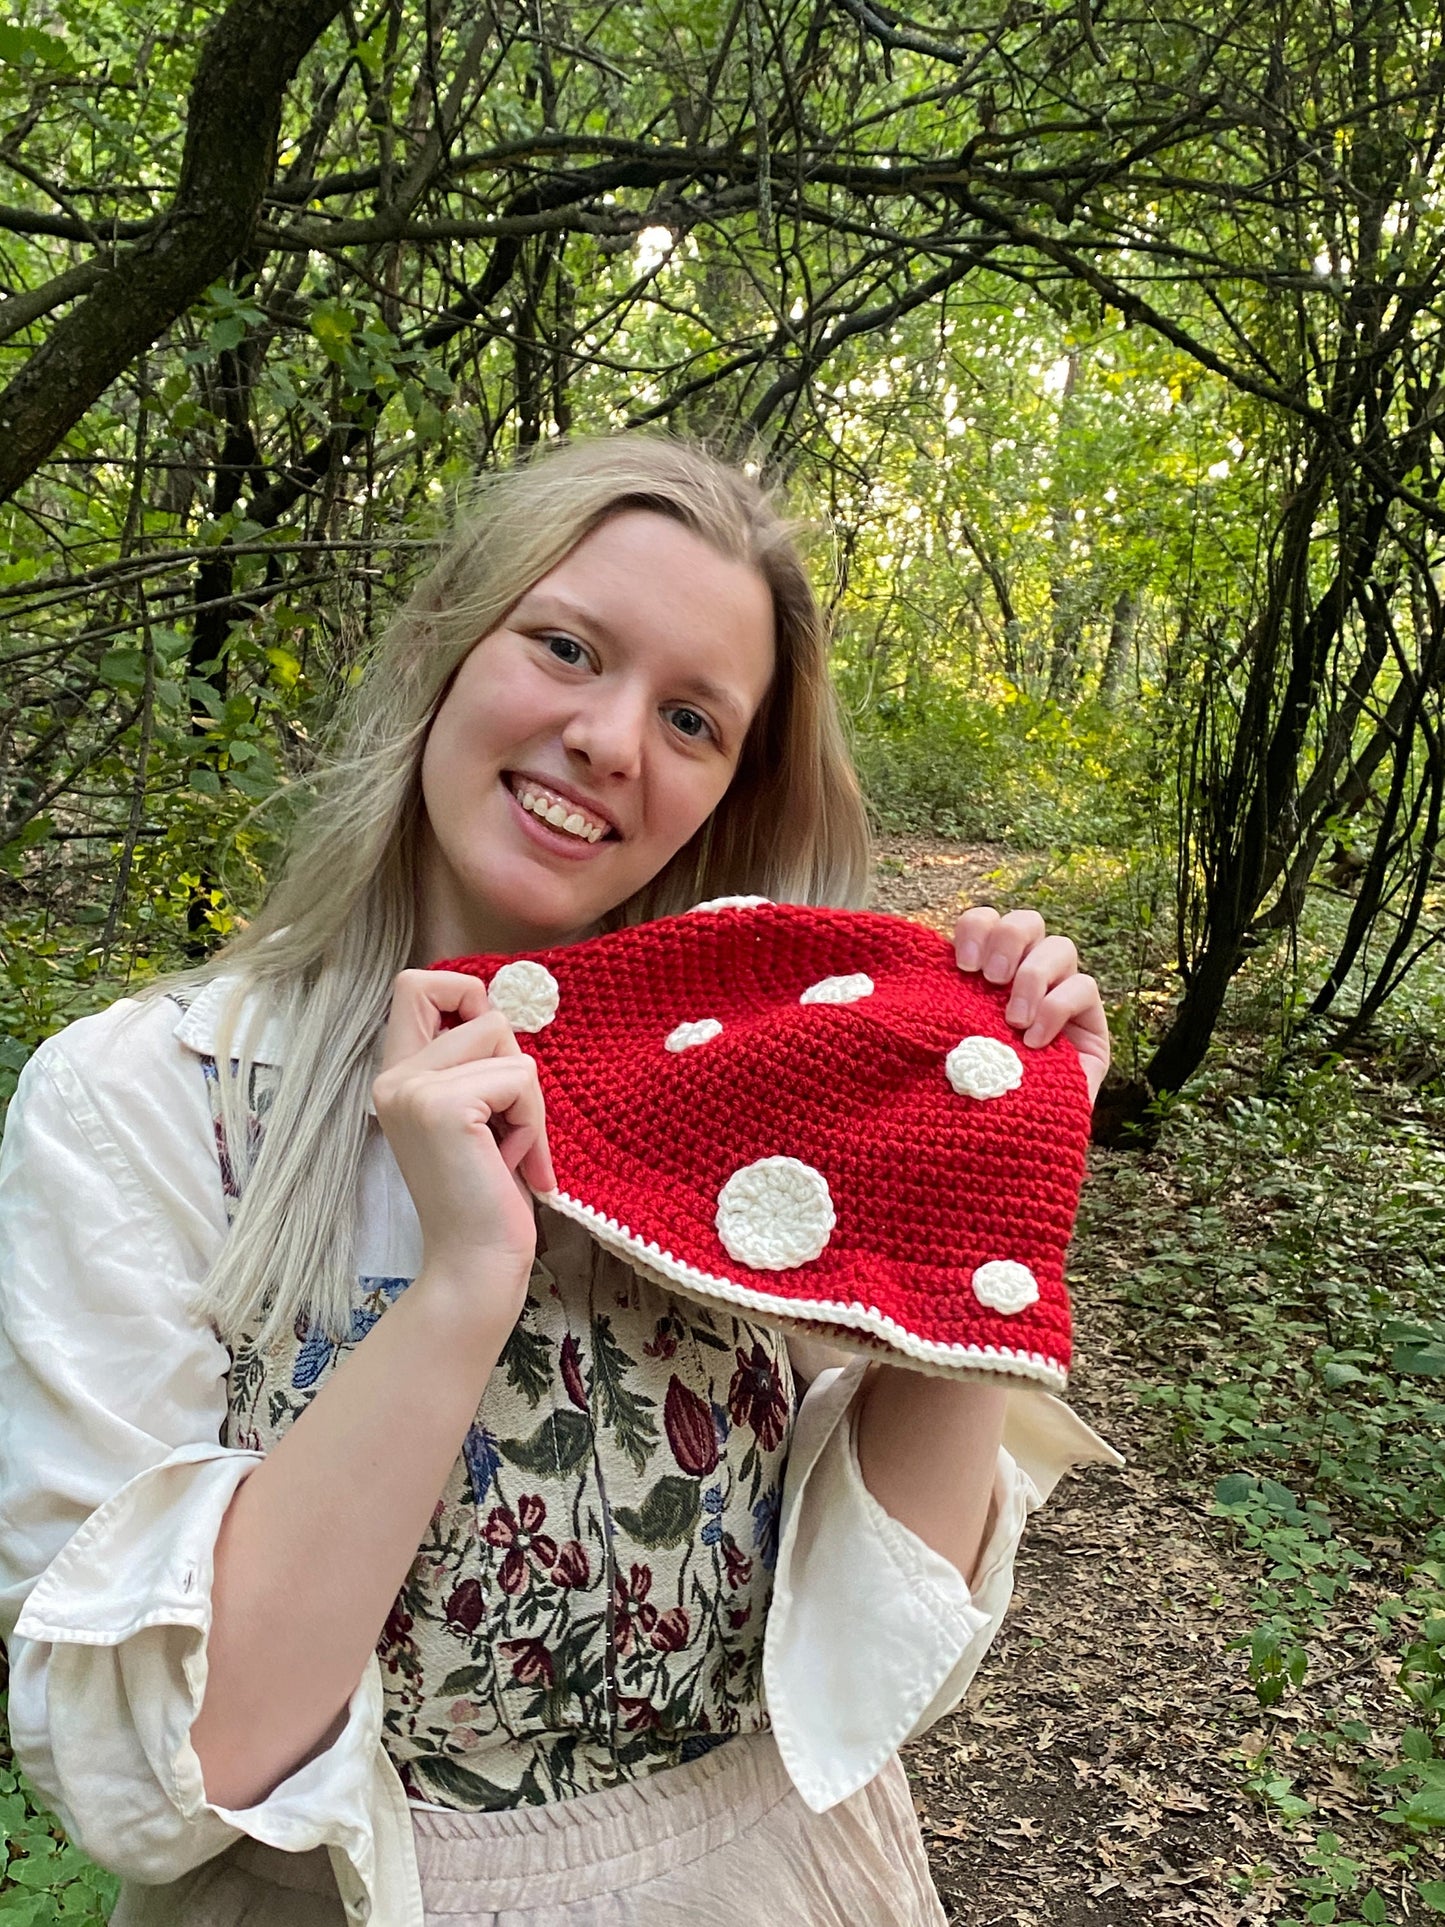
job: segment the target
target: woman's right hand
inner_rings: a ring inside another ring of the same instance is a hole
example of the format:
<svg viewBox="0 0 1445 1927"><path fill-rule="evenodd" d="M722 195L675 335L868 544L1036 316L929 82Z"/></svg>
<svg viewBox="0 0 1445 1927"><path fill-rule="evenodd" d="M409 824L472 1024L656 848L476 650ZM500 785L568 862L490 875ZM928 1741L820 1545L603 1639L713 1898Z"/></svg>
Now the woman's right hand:
<svg viewBox="0 0 1445 1927"><path fill-rule="evenodd" d="M490 1006L482 983L459 972L408 969L397 975L383 1047L382 1068L372 1086L377 1115L417 1209L423 1236L423 1272L466 1289L498 1293L495 1311L513 1322L521 1308L535 1248L535 1219L525 1179L538 1191L550 1191L556 1182L546 1138L544 1105L534 1061L522 1052L505 1017ZM446 1015L458 1021L444 1029Z"/></svg>

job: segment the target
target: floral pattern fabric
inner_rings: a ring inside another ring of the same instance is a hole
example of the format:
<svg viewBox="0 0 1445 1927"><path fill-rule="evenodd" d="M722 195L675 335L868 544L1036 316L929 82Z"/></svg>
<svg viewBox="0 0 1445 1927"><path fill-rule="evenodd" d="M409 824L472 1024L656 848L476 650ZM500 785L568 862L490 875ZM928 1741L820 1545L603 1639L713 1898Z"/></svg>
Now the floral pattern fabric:
<svg viewBox="0 0 1445 1927"><path fill-rule="evenodd" d="M460 1811L483 1811L586 1794L695 1757L723 1739L767 1726L761 1679L763 1634L777 1552L782 1483L796 1400L783 1339L758 1325L681 1300L602 1250L573 1222L539 1208L538 1251L523 1312L500 1359L380 1640L384 1742L413 1798ZM262 1452L272 1446L411 1281L401 1277L359 1277L347 1335L340 1345L303 1324L262 1353L246 1334L232 1350L225 1443ZM258 1146L279 1072L255 1066L248 1108ZM220 1140L218 1068L205 1060L229 1212L238 1195Z"/></svg>

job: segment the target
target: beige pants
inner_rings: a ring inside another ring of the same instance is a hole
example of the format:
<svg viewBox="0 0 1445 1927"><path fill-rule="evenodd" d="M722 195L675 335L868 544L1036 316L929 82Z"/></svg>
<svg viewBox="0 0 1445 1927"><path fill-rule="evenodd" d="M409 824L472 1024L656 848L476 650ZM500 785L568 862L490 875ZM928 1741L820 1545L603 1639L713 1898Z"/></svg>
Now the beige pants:
<svg viewBox="0 0 1445 1927"><path fill-rule="evenodd" d="M620 1788L546 1806L481 1815L414 1811L414 1826L426 1921L454 1927L783 1927L943 1927L945 1917L932 1885L905 1775L896 1758L868 1787L825 1814L813 1815L793 1790L769 1734L737 1739L696 1761ZM248 1839L176 1885L175 1927L345 1927L326 1852L286 1855ZM125 1899L112 1919L124 1927Z"/></svg>

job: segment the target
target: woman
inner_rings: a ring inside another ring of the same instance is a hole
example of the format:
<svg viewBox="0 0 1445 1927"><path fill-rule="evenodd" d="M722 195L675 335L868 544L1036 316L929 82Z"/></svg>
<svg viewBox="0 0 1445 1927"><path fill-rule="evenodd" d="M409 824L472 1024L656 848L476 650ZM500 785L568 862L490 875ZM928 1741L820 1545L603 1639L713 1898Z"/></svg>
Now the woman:
<svg viewBox="0 0 1445 1927"><path fill-rule="evenodd" d="M827 685L823 626L789 530L749 478L680 443L634 437L568 446L502 478L402 613L358 699L348 742L266 907L201 973L72 1026L39 1050L15 1097L1 1163L0 1624L10 1632L15 1750L82 1848L127 1878L116 1922L523 1921L940 1921L895 1748L957 1702L1004 1613L1021 1522L1068 1463L1113 1456L1055 1400L856 1363L815 1376L796 1416L787 1349L770 1331L672 1300L530 1201L553 1182L536 1071L474 978L427 967L440 957L541 947L736 891L811 902L856 903L866 886L866 824ZM960 963L1014 984L1009 1012L1030 1045L1070 1036L1096 1089L1108 1047L1097 990L1036 917L976 911L959 923ZM695 1547L674 1548L618 1491L642 1493L662 1444L656 1419L675 1380L717 1420L729 1473Z"/></svg>

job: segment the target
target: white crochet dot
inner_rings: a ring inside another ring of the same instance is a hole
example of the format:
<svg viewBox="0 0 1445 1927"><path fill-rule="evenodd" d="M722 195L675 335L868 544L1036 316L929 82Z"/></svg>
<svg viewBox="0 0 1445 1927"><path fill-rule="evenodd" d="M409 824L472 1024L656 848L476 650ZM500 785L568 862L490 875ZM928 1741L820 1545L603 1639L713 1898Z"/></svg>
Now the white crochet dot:
<svg viewBox="0 0 1445 1927"><path fill-rule="evenodd" d="M965 1038L950 1051L945 1061L945 1070L952 1088L958 1093L978 1099L996 1098L1018 1087L1023 1079L1023 1065L1017 1053L1008 1045L990 1037L976 1035Z"/></svg>
<svg viewBox="0 0 1445 1927"><path fill-rule="evenodd" d="M873 994L875 986L873 981L865 972L828 977L813 984L803 991L798 999L801 1004L818 1004L841 1005L856 1002Z"/></svg>
<svg viewBox="0 0 1445 1927"><path fill-rule="evenodd" d="M1039 1288L1031 1271L1020 1263L1009 1260L994 1260L977 1267L972 1274L972 1288L980 1303L1005 1315L1012 1315L1022 1312L1039 1299Z"/></svg>
<svg viewBox="0 0 1445 1927"><path fill-rule="evenodd" d="M675 1027L665 1040L665 1048L671 1052L679 1052L707 1042L721 1033L724 1026L717 1020L709 1018L690 1022L684 1022Z"/></svg>
<svg viewBox="0 0 1445 1927"><path fill-rule="evenodd" d="M501 966L488 985L489 1000L507 1019L514 1030L535 1034L552 1022L557 1012L560 994L558 982L545 967L530 960L518 960Z"/></svg>
<svg viewBox="0 0 1445 1927"><path fill-rule="evenodd" d="M730 908L752 908L771 904L771 900L761 896L738 895L720 897L698 903L690 907L690 913L715 911Z"/></svg>
<svg viewBox="0 0 1445 1927"><path fill-rule="evenodd" d="M720 1190L715 1221L721 1241L733 1259L756 1270L777 1271L794 1268L817 1257L827 1244L836 1220L827 1181L818 1170L786 1155L762 1159L735 1172Z"/></svg>

